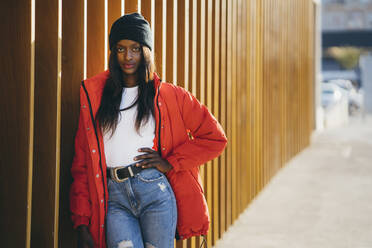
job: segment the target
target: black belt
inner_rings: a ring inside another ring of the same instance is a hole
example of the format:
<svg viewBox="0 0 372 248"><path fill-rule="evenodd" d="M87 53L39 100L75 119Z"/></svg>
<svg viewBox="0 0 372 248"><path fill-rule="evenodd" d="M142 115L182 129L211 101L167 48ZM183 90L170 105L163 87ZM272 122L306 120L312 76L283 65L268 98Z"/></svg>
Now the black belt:
<svg viewBox="0 0 372 248"><path fill-rule="evenodd" d="M137 174L141 172L143 169L142 167L138 167L134 165L136 164L131 164L131 165L123 167L107 168L107 177L108 177L115 181L119 183L124 181L128 179L129 177L133 177Z"/></svg>

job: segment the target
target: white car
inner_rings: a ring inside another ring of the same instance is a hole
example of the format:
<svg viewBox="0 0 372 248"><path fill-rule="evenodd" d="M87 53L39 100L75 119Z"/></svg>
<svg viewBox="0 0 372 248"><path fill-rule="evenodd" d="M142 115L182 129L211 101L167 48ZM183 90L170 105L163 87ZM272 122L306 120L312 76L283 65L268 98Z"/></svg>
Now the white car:
<svg viewBox="0 0 372 248"><path fill-rule="evenodd" d="M350 114L354 113L354 112L363 107L363 95L362 91L357 91L350 80L341 79L337 79L335 80L331 80L327 83L331 83L336 85L345 90L348 99L349 111Z"/></svg>
<svg viewBox="0 0 372 248"><path fill-rule="evenodd" d="M328 108L334 105L338 102L344 97L347 97L347 95L346 91L335 84L331 83L322 83L322 93L321 102L324 109Z"/></svg>

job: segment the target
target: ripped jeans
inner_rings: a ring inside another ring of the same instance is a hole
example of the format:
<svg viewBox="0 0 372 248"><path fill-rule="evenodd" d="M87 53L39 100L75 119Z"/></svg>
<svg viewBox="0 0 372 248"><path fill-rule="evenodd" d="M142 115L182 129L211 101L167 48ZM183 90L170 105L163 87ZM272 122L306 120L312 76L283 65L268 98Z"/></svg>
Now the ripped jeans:
<svg viewBox="0 0 372 248"><path fill-rule="evenodd" d="M109 196L106 229L107 244L108 248L173 248L176 228L177 218L176 200L173 191L164 174L154 168L150 168L142 171L134 177L130 178L122 183L118 183L108 178L108 186Z"/></svg>

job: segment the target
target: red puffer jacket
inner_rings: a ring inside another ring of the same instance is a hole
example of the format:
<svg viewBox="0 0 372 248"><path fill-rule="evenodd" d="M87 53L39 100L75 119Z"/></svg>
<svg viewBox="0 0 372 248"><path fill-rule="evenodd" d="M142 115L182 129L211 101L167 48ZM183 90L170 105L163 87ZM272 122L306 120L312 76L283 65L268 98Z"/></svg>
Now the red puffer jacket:
<svg viewBox="0 0 372 248"><path fill-rule="evenodd" d="M159 150L160 145L161 156L169 161L173 168L167 175L176 197L178 213L177 231L181 240L197 235L205 235L209 228L209 217L207 205L203 193L198 167L208 161L218 156L226 146L227 140L222 128L205 106L199 103L197 99L184 89L167 83L161 83L159 79L155 74L154 85L156 92L154 102L155 108L156 132L153 149ZM83 82L80 91L80 100L81 106L80 111L79 124L75 139L75 154L71 170L74 181L73 181L70 192L70 207L75 228L82 224L88 225L97 247L106 247L105 240L105 219L108 197L106 177L106 165L102 132L93 120L99 107L104 86L110 72L106 71Z"/></svg>

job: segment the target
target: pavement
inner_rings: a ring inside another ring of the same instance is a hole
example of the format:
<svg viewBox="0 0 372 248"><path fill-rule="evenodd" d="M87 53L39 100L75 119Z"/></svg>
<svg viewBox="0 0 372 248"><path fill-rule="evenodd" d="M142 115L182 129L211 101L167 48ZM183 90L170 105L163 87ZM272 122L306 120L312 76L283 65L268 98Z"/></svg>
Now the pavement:
<svg viewBox="0 0 372 248"><path fill-rule="evenodd" d="M233 248L237 247L256 248L372 248L372 115L364 118L352 118L348 126L315 132L312 137L312 144L293 159L279 171L234 223L217 243L215 248Z"/></svg>

